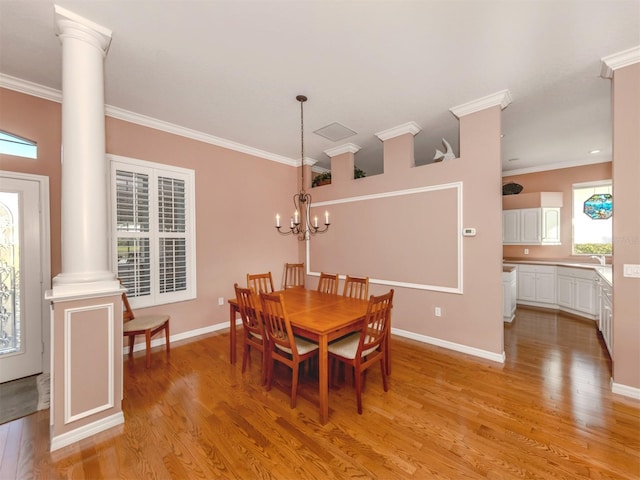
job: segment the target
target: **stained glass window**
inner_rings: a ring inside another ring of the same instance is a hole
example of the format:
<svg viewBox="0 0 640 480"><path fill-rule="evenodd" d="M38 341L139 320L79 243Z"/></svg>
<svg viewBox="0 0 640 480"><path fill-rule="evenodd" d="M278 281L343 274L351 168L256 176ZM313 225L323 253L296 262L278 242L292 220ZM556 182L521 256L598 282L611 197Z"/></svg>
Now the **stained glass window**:
<svg viewBox="0 0 640 480"><path fill-rule="evenodd" d="M583 212L592 219L609 219L612 215L613 198L611 194L592 194L584 203Z"/></svg>
<svg viewBox="0 0 640 480"><path fill-rule="evenodd" d="M612 198L612 182L608 180L574 184L572 197L573 209L573 255L612 254Z"/></svg>

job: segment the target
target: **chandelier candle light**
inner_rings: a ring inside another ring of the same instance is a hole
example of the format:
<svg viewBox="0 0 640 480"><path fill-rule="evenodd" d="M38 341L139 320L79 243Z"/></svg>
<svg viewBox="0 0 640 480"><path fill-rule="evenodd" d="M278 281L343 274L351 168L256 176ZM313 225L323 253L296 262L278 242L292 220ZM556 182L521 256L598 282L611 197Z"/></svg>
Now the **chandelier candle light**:
<svg viewBox="0 0 640 480"><path fill-rule="evenodd" d="M328 211L325 211L324 227L319 227L317 215L314 217L312 223L310 217L310 211L312 200L311 195L305 191L304 187L305 183L304 172L304 125L303 104L307 101L307 97L303 95L297 95L296 100L300 102L301 120L301 188L299 192L293 195L293 200L295 211L290 220L290 225L288 229L282 229L279 213L276 216L276 228L281 235L297 235L300 241L309 239L310 235L314 235L318 233L323 233L327 231L330 224Z"/></svg>

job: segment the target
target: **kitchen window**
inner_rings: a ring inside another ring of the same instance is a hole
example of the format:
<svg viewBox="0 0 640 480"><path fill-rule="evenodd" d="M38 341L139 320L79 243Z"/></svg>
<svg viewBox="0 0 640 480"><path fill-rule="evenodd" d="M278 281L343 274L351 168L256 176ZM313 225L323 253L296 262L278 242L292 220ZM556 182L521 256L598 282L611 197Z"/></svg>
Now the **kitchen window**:
<svg viewBox="0 0 640 480"><path fill-rule="evenodd" d="M612 224L613 206L612 183L611 179L602 181L576 184L573 185L573 255L612 255Z"/></svg>
<svg viewBox="0 0 640 480"><path fill-rule="evenodd" d="M195 174L193 170L122 157L110 156L111 161L112 195L113 249L114 269L127 290L127 294L133 306L140 307L182 301L195 298L196 294L195 277L195 191Z"/></svg>

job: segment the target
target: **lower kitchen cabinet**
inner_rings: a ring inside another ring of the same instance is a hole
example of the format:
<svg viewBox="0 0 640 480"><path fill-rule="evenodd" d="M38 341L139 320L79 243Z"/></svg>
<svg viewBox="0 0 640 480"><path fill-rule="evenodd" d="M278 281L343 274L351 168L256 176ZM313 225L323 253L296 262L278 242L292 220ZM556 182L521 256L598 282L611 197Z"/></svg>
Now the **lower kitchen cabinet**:
<svg viewBox="0 0 640 480"><path fill-rule="evenodd" d="M573 268L557 267L557 303L560 308L567 311L585 315L594 319L596 318L596 294L595 279L597 274L591 270Z"/></svg>
<svg viewBox="0 0 640 480"><path fill-rule="evenodd" d="M556 266L534 265L521 265L518 267L517 298L519 302L525 304L529 302L537 304L556 304Z"/></svg>
<svg viewBox="0 0 640 480"><path fill-rule="evenodd" d="M612 287L603 281L599 281L599 301L598 324L599 329L601 332L607 348L612 359L613 357L613 320L612 297Z"/></svg>

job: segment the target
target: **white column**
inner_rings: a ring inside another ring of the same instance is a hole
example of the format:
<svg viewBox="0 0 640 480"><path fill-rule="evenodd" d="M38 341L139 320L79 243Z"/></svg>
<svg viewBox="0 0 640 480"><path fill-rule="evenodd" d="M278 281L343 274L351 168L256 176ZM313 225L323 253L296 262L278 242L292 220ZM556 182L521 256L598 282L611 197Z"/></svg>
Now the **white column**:
<svg viewBox="0 0 640 480"><path fill-rule="evenodd" d="M55 14L57 33L62 44L63 62L62 87L62 201L61 209L62 223L62 272L53 279L53 296L76 294L113 290L117 282L109 267L108 196L108 172L105 155L104 60L111 41L111 31L56 5Z"/></svg>

